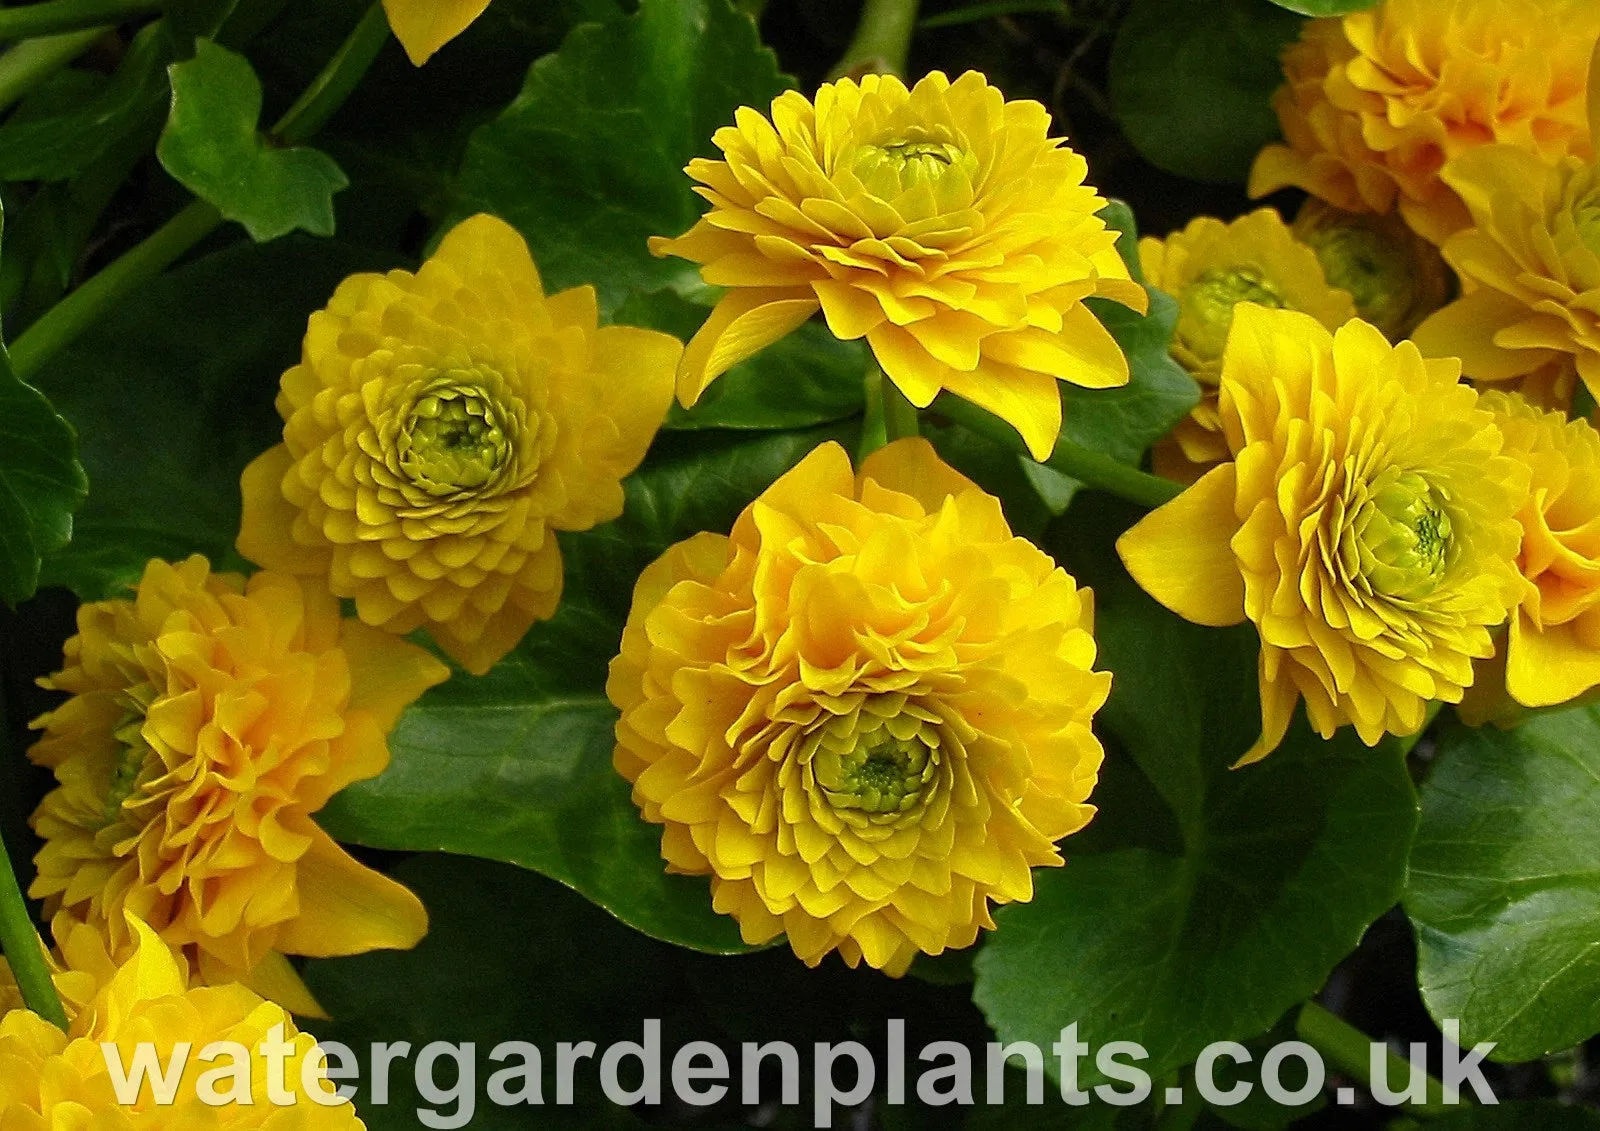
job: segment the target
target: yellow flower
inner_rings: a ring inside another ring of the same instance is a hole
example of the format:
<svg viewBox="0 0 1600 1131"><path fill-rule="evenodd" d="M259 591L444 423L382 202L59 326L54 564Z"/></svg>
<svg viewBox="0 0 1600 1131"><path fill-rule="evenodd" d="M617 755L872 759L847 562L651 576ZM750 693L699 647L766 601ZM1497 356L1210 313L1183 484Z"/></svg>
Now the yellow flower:
<svg viewBox="0 0 1600 1131"><path fill-rule="evenodd" d="M125 937L115 956L109 951L110 939L99 930L67 913L55 915L50 925L57 949L49 951L41 940L56 991L70 1020L91 1006L94 999L113 978L120 963L116 960L130 957L136 945L134 938ZM0 1016L25 1006L9 963L0 955ZM187 962L182 954L173 954L186 979L189 975Z"/></svg>
<svg viewBox="0 0 1600 1131"><path fill-rule="evenodd" d="M1471 387L1458 383L1454 361L1424 359L1410 342L1393 347L1370 324L1352 320L1333 334L1307 315L1243 304L1236 312L1221 379L1220 411L1232 461L1216 467L1172 502L1148 515L1119 541L1119 552L1133 577L1163 604L1195 623L1225 627L1249 618L1259 631L1262 736L1240 762L1256 761L1278 746L1302 697L1313 727L1325 737L1350 722L1366 744L1421 728L1430 700L1458 701L1473 677L1472 660L1491 654L1490 629L1504 621L1524 587L1513 563L1519 534L1514 516L1526 494L1527 471L1500 453L1503 437Z"/></svg>
<svg viewBox="0 0 1600 1131"><path fill-rule="evenodd" d="M1089 726L1109 687L1110 675L1093 671L1092 596L1033 545L1011 534L997 501L939 461L926 441L908 438L879 450L853 475L845 451L833 442L819 447L747 508L728 537L706 532L673 547L643 573L607 690L620 715L615 760L646 820L665 825L661 851L672 872L711 875L715 908L738 919L745 941L759 944L785 931L796 954L813 967L835 948L846 960L902 974L917 953L964 947L992 924L988 905L1032 898L1032 866L1061 864L1055 841L1085 825L1102 751Z"/></svg>
<svg viewBox="0 0 1600 1131"><path fill-rule="evenodd" d="M274 1131L357 1131L364 1127L349 1102L336 1097L323 1065L306 1062L315 1055L316 1040L297 1031L288 1015L242 986L189 989L181 961L148 926L131 917L123 928L133 940L127 960L119 965L64 1032L30 1011L15 1009L0 1016L0 1124L9 1131L190 1131L270 1128ZM121 1105L106 1055L114 1051L125 1070L132 1067L141 1044L151 1046L159 1062L156 1073L184 1057L170 1103L158 1103L155 1085L147 1079L134 1102ZM249 1051L249 1061L239 1060L237 1080L229 1074L236 1051L211 1051L214 1061L203 1060L213 1042L231 1042ZM264 1050L273 1039L285 1042L281 1076L275 1078ZM269 1085L280 1081L293 1105L276 1106ZM201 1076L218 1067L224 1070L202 1086Z"/></svg>
<svg viewBox="0 0 1600 1131"><path fill-rule="evenodd" d="M1488 391L1481 403L1494 414L1506 440L1505 453L1527 464L1531 474L1531 491L1518 517L1523 533L1517 565L1530 584L1510 623L1506 655L1505 687L1513 699L1527 708L1561 704L1600 685L1600 436L1586 420L1569 421L1562 413L1540 411L1518 397Z"/></svg>
<svg viewBox="0 0 1600 1131"><path fill-rule="evenodd" d="M1586 75L1600 29L1600 7L1591 0L1382 0L1376 7L1342 17L1311 20L1283 58L1286 83L1273 99L1287 144L1265 147L1252 170L1248 190L1255 197L1293 184L1345 211L1387 213L1396 208L1416 233L1437 244L1468 222L1462 202L1438 174L1448 161L1491 142L1509 144L1548 164L1568 154L1589 155L1592 143L1585 119Z"/></svg>
<svg viewBox="0 0 1600 1131"><path fill-rule="evenodd" d="M124 912L136 914L188 957L204 982L241 981L301 1013L317 1010L284 955L330 956L413 946L426 931L426 912L411 892L351 859L311 818L344 785L380 774L390 760L385 736L408 703L448 675L446 667L415 646L340 616L337 600L294 577L267 572L249 579L213 573L198 555L176 566L152 560L131 600L102 600L79 609L77 634L66 643L64 669L43 683L72 697L32 724L44 732L29 757L53 771L58 784L32 818L42 841L32 895L105 931L113 952L126 941Z"/></svg>
<svg viewBox="0 0 1600 1131"><path fill-rule="evenodd" d="M1453 286L1450 273L1437 248L1417 235L1395 214L1347 213L1311 196L1301 205L1291 229L1294 237L1314 250L1330 284L1348 292L1354 301L1357 316L1374 325L1393 342L1406 337L1424 317L1443 306Z"/></svg>
<svg viewBox="0 0 1600 1131"><path fill-rule="evenodd" d="M1184 481L1193 481L1205 468L1229 456L1221 431L1216 396L1223 352L1236 302L1305 311L1331 330L1356 315L1350 294L1329 284L1314 252L1296 240L1274 209L1263 208L1228 223L1202 216L1163 240L1147 237L1139 241L1139 256L1147 283L1176 297L1180 312L1170 351L1174 359L1195 377L1201 387L1202 400L1152 454L1157 472Z"/></svg>
<svg viewBox="0 0 1600 1131"><path fill-rule="evenodd" d="M262 455L244 471L240 552L264 567L325 577L336 596L354 599L361 620L400 635L425 625L443 650L478 675L513 648L534 621L552 616L561 595L562 562L554 531L586 529L622 513L621 479L637 466L666 414L681 343L668 335L626 327L598 327L595 291L586 285L546 298L525 241L503 221L481 214L456 227L418 273L358 274L342 283L327 308L311 316L301 363L283 375L278 403L285 442Z"/></svg>
<svg viewBox="0 0 1600 1131"><path fill-rule="evenodd" d="M437 51L464 31L487 9L490 0L383 0L383 5L393 32L414 64L420 67Z"/></svg>
<svg viewBox="0 0 1600 1131"><path fill-rule="evenodd" d="M1482 147L1450 163L1443 176L1467 203L1475 226L1452 236L1443 247L1445 257L1463 278L1465 294L1419 325L1413 337L1426 354L1461 357L1465 375L1484 382L1511 381L1544 373L1569 374L1572 367L1592 392L1600 392L1600 166L1570 158L1551 166L1510 146Z"/></svg>
<svg viewBox="0 0 1600 1131"><path fill-rule="evenodd" d="M1130 277L1114 246L1116 235L1094 214L1107 204L1084 180L1088 165L1049 132L1049 115L1037 101L1008 101L974 71L953 82L934 71L909 90L895 77L876 74L821 86L814 102L791 90L773 101L770 119L747 107L713 137L726 160L695 159L686 169L712 207L685 236L650 241L653 252L700 262L705 282L730 288L685 352L678 374L678 398L688 407L722 372L798 327L820 308L832 332L842 339L866 338L884 371L917 407L926 407L943 388L985 408L1016 426L1037 459L1048 458L1060 431L1061 409L1057 380L1099 389L1127 383L1128 366L1117 344L1081 301L1096 294L1144 311L1149 297Z"/></svg>

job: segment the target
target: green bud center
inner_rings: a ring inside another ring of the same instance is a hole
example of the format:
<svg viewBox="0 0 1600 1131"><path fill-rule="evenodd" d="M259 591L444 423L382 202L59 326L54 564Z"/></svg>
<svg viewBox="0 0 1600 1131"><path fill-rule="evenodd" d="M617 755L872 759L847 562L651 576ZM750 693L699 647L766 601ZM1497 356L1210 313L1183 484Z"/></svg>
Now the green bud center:
<svg viewBox="0 0 1600 1131"><path fill-rule="evenodd" d="M856 809L875 814L905 811L916 804L934 773L935 765L931 749L918 737L899 739L893 737L886 726L862 736L855 749L820 759L817 768L818 781L826 797L835 808Z"/></svg>
<svg viewBox="0 0 1600 1131"><path fill-rule="evenodd" d="M1239 302L1251 302L1266 307L1280 309L1287 306L1276 287L1255 267L1243 265L1225 268L1214 268L1203 272L1180 291L1180 332L1188 349L1200 359L1210 361L1221 357L1232 320L1234 308Z"/></svg>
<svg viewBox="0 0 1600 1131"><path fill-rule="evenodd" d="M972 156L956 145L929 139L903 138L862 147L852 165L852 173L875 195L888 199L921 185L935 187L955 168L964 169L970 177L975 173L975 163Z"/></svg>
<svg viewBox="0 0 1600 1131"><path fill-rule="evenodd" d="M1600 188L1595 188L1579 199L1573 209L1573 221L1579 237L1587 248L1596 255L1600 255Z"/></svg>
<svg viewBox="0 0 1600 1131"><path fill-rule="evenodd" d="M1395 472L1379 479L1357 517L1356 528L1362 571L1375 591L1393 597L1410 599L1425 596L1435 588L1448 566L1453 530L1451 520L1436 491L1420 476L1412 472Z"/></svg>
<svg viewBox="0 0 1600 1131"><path fill-rule="evenodd" d="M509 461L512 447L495 406L481 390L469 385L445 385L421 396L412 407L398 439L400 468L414 483L430 493L441 495L476 489L489 482Z"/></svg>
<svg viewBox="0 0 1600 1131"><path fill-rule="evenodd" d="M1405 251L1368 227L1340 226L1320 230L1307 236L1307 241L1316 253L1330 285L1347 291L1352 297L1360 315L1387 333L1393 333L1409 311L1414 299L1415 283Z"/></svg>
<svg viewBox="0 0 1600 1131"><path fill-rule="evenodd" d="M107 792L102 814L101 828L115 826L124 819L124 806L137 792L155 756L142 733L149 705L155 697L155 688L147 682L131 687L118 698L118 703L125 711L113 733L120 749L107 784Z"/></svg>

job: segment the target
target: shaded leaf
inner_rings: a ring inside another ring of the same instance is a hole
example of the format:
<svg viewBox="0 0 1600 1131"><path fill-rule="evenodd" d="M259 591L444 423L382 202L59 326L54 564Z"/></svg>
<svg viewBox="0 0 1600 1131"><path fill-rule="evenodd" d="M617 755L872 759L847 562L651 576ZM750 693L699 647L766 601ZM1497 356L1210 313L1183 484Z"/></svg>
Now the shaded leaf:
<svg viewBox="0 0 1600 1131"><path fill-rule="evenodd" d="M89 485L82 465L78 462L76 438L70 425L54 409L42 393L13 375L4 353L0 348L0 599L12 605L31 596L38 586L42 557L67 545L73 533L73 513L83 503Z"/></svg>
<svg viewBox="0 0 1600 1131"><path fill-rule="evenodd" d="M1333 17L1364 10L1374 7L1379 0L1271 0L1280 7L1307 17Z"/></svg>

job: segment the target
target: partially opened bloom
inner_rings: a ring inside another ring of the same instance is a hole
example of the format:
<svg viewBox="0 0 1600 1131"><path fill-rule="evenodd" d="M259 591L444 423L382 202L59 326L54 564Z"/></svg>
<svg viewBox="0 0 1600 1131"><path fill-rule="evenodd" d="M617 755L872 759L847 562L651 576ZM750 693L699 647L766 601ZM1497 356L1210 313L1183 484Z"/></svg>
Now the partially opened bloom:
<svg viewBox="0 0 1600 1131"><path fill-rule="evenodd" d="M1180 312L1170 349L1173 358L1199 381L1203 399L1154 452L1157 473L1188 480L1229 455L1221 430L1217 399L1222 357L1236 303L1244 302L1306 312L1331 330L1356 315L1350 294L1330 284L1313 250L1296 240L1274 209L1262 208L1228 223L1211 217L1199 217L1164 239L1142 238L1138 248L1145 281L1177 298Z"/></svg>
<svg viewBox="0 0 1600 1131"><path fill-rule="evenodd" d="M326 309L311 315L300 364L283 374L278 402L285 440L254 461L242 475L244 506L238 545L243 555L268 568L323 577L337 596L354 600L361 620L398 634L426 626L441 648L472 673L482 673L515 646L533 622L554 614L564 579L555 531L586 529L622 513L621 479L638 465L666 414L681 343L669 335L628 327L598 327L595 292L586 285L547 298L523 238L502 221L481 214L456 226L418 273L356 274L343 282Z"/></svg>
<svg viewBox="0 0 1600 1131"><path fill-rule="evenodd" d="M427 928L426 912L410 891L353 860L311 818L343 786L379 774L390 761L386 738L402 709L449 672L425 650L341 616L337 600L316 586L283 574L215 575L198 555L176 566L152 560L132 598L89 603L78 610L78 633L66 643L64 669L44 682L72 697L32 724L43 731L29 757L52 770L57 782L32 819L43 842L31 895L104 931L113 952L127 941L125 913L137 915L189 959L202 982L242 981L301 1013L316 1010L284 955L334 956L415 945Z"/></svg>
<svg viewBox="0 0 1600 1131"><path fill-rule="evenodd" d="M413 63L419 67L442 47L466 30L488 7L490 0L382 0L391 29Z"/></svg>
<svg viewBox="0 0 1600 1131"><path fill-rule="evenodd" d="M836 948L845 960L901 974L917 954L967 946L991 923L989 905L1031 899L1031 867L1062 863L1054 841L1084 826L1102 752L1089 723L1108 693L1110 675L1093 671L1092 596L1031 543L1012 535L995 500L941 462L926 441L910 438L880 449L854 474L843 448L825 443L750 504L728 537L706 532L673 547L642 574L607 691L620 710L615 760L645 818L663 825L662 851L670 871L711 875L716 909L734 916L751 944L786 933L795 952L812 966Z"/></svg>
<svg viewBox="0 0 1600 1131"><path fill-rule="evenodd" d="M1563 413L1542 411L1516 396L1490 392L1483 396L1483 405L1493 411L1506 440L1506 454L1528 465L1532 486L1518 518L1523 534L1517 566L1530 584L1510 623L1505 660L1506 691L1525 708L1561 704L1600 685L1600 436L1586 420L1568 420Z"/></svg>
<svg viewBox="0 0 1600 1131"><path fill-rule="evenodd" d="M1451 273L1437 247L1415 234L1397 214L1347 213L1311 196L1300 206L1291 228L1293 236L1314 251L1330 284L1351 294L1358 317L1372 324L1393 342L1408 336L1421 320L1445 304L1452 287Z"/></svg>
<svg viewBox="0 0 1600 1131"><path fill-rule="evenodd" d="M1600 393L1600 166L1572 158L1550 165L1516 149L1498 146L1480 149L1453 162L1443 175L1470 207L1474 226L1449 238L1442 252L1464 281L1463 295L1419 325L1413 337L1426 354L1461 357L1465 375L1482 382L1538 381L1539 375L1576 372L1592 392Z"/></svg>
<svg viewBox="0 0 1600 1131"><path fill-rule="evenodd" d="M1262 735L1240 762L1256 761L1279 745L1301 698L1314 728L1325 737L1351 723L1365 743L1420 729L1430 700L1457 702L1473 678L1473 660L1492 653L1490 633L1519 601L1524 585L1514 565L1519 533L1514 516L1526 495L1527 471L1503 454L1501 433L1451 361L1425 360L1410 342L1392 347L1375 328L1356 319L1332 334L1308 315L1244 305L1236 312L1221 375L1220 416L1233 460L1216 467L1173 501L1148 515L1118 542L1130 574L1155 598L1192 622L1223 627L1249 618L1259 630Z"/></svg>
<svg viewBox="0 0 1600 1131"><path fill-rule="evenodd" d="M913 404L924 408L944 388L987 409L1016 426L1037 459L1048 457L1060 431L1059 379L1095 389L1126 384L1129 369L1120 349L1081 300L1098 295L1144 311L1148 295L1131 279L1114 246L1117 233L1095 215L1107 202L1086 184L1085 159L1049 135L1050 115L1037 101L1008 101L976 71L953 82L934 71L909 90L895 76L874 75L822 85L814 102L791 90L774 100L769 118L747 107L713 137L724 160L695 159L686 169L711 207L689 232L676 239L652 239L652 251L700 262L705 282L730 288L685 352L678 376L678 398L691 406L716 376L799 326L820 308L834 334L843 339L867 339L880 365Z"/></svg>
<svg viewBox="0 0 1600 1131"><path fill-rule="evenodd" d="M73 1017L67 1033L24 1008L0 1016L0 1126L10 1131L187 1131L191 1129L293 1131L357 1131L364 1127L349 1102L338 1097L309 1035L298 1032L286 1012L239 985L190 989L181 961L148 926L132 918L123 927L131 940L128 955ZM107 1057L117 1057L124 1072L131 1070L142 1048L156 1056L155 1075L182 1061L162 1087L149 1076L122 1097ZM279 1072L272 1070L272 1055L281 1056Z"/></svg>
<svg viewBox="0 0 1600 1131"><path fill-rule="evenodd" d="M1506 143L1545 163L1593 152L1585 115L1586 75L1600 29L1600 6L1589 0L1381 0L1373 9L1308 22L1283 59L1286 82L1273 99L1287 144L1267 146L1258 157L1249 179L1252 197L1293 184L1345 211L1387 213L1396 209L1417 233L1437 244L1469 221L1454 188L1440 180L1440 170L1453 158L1487 144Z"/></svg>

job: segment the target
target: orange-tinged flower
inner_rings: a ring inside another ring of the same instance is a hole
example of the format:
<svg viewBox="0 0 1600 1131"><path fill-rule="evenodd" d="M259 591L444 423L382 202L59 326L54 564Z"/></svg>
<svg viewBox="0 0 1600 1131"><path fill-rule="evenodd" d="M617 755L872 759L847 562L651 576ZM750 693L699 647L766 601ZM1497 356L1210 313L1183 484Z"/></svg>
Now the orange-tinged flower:
<svg viewBox="0 0 1600 1131"><path fill-rule="evenodd" d="M1589 0L1382 0L1373 8L1341 17L1311 20L1283 58L1286 82L1273 99L1287 144L1267 146L1258 157L1249 181L1253 197L1293 184L1345 211L1386 213L1396 208L1417 233L1437 244L1468 223L1463 203L1438 174L1448 161L1487 143L1509 144L1544 162L1593 152L1585 116L1586 76L1600 30L1600 6Z"/></svg>
<svg viewBox="0 0 1600 1131"><path fill-rule="evenodd" d="M420 66L442 47L466 30L488 7L490 0L383 0L383 5L393 32L414 64Z"/></svg>
<svg viewBox="0 0 1600 1131"><path fill-rule="evenodd" d="M1229 457L1218 411L1218 384L1224 349L1235 305L1246 301L1269 307L1304 311L1332 330L1357 314L1348 292L1330 285L1314 251L1296 240L1275 210L1266 207L1227 223L1211 217L1200 217L1162 240L1146 237L1139 242L1140 261L1147 283L1172 295L1179 302L1179 317L1169 351L1201 386L1202 398L1192 411L1152 453L1156 472L1190 483L1208 467Z"/></svg>
<svg viewBox="0 0 1600 1131"><path fill-rule="evenodd" d="M1124 534L1118 548L1132 576L1157 599L1188 620L1222 627L1250 618L1259 631L1262 736L1240 762L1256 761L1278 746L1301 698L1314 728L1326 738L1348 722L1366 744L1421 729L1430 700L1457 702L1473 678L1472 661L1492 653L1490 633L1519 601L1525 585L1513 564L1519 536L1515 515L1527 493L1527 471L1500 452L1503 436L1471 387L1459 383L1456 362L1424 359L1411 342L1392 347L1372 325L1353 319L1333 334L1307 315L1244 304L1236 310L1221 375L1220 413L1232 458Z"/></svg>
<svg viewBox="0 0 1600 1131"><path fill-rule="evenodd" d="M678 374L678 397L687 407L722 372L798 327L820 308L835 336L867 339L885 373L918 408L946 389L993 412L1016 427L1037 459L1048 458L1061 428L1060 380L1097 389L1126 384L1129 372L1122 351L1081 300L1098 295L1144 311L1149 296L1132 281L1114 246L1117 233L1095 215L1107 202L1084 182L1088 165L1060 139L1049 138L1050 116L1037 101L1008 101L976 71L954 81L935 71L908 90L898 78L877 74L822 85L813 101L792 90L774 100L769 118L747 107L713 137L725 160L696 159L686 169L712 207L690 231L676 239L653 238L651 250L700 262L705 282L730 288L686 350Z"/></svg>
<svg viewBox="0 0 1600 1131"><path fill-rule="evenodd" d="M356 274L311 318L300 364L283 375L278 402L285 438L245 470L239 551L264 567L324 577L336 596L353 599L361 620L399 635L426 626L440 647L469 671L480 675L514 647L534 621L553 615L562 589L562 562L554 531L586 529L622 513L621 479L637 466L665 416L682 343L669 335L628 327L598 327L595 291L586 285L547 298L525 241L503 221L482 214L457 225L418 273Z"/></svg>
<svg viewBox="0 0 1600 1131"><path fill-rule="evenodd" d="M1419 325L1413 337L1426 354L1461 357L1465 375L1483 382L1520 382L1537 398L1542 387L1569 379L1574 370L1592 392L1600 392L1600 166L1572 158L1550 165L1512 147L1482 147L1452 162L1443 175L1469 207L1474 226L1450 237L1442 251L1463 279L1465 294Z"/></svg>
<svg viewBox="0 0 1600 1131"><path fill-rule="evenodd" d="M353 860L311 818L344 785L380 774L390 759L385 737L404 708L449 671L420 648L341 616L334 597L292 576L267 572L249 578L213 573L198 555L176 566L152 560L131 599L106 600L79 608L78 633L65 644L65 668L43 683L73 696L32 724L43 731L29 757L52 770L58 783L33 816L43 842L31 895L106 932L113 953L126 942L124 912L132 912L185 954L202 982L241 981L301 1013L316 1009L284 955L331 956L413 946L426 931L426 912L410 891Z"/></svg>
<svg viewBox="0 0 1600 1131"><path fill-rule="evenodd" d="M939 461L927 441L908 438L875 452L854 475L842 447L825 443L750 504L728 537L706 532L673 547L644 572L606 690L620 710L615 760L646 820L664 825L662 851L670 871L711 875L715 908L737 918L745 941L758 944L786 931L795 953L812 966L836 948L845 960L901 974L916 954L968 946L991 921L988 905L1032 898L1031 867L1062 863L1054 841L1084 826L1102 752L1089 726L1109 687L1110 675L1093 671L1092 596L1032 544L1011 534L997 501Z"/></svg>
<svg viewBox="0 0 1600 1131"><path fill-rule="evenodd" d="M360 1131L364 1126L348 1101L339 1098L316 1056L316 1040L297 1031L288 1014L240 985L190 989L181 961L148 926L131 917L123 927L130 940L128 958L106 973L97 969L92 976L105 979L64 1032L27 1009L14 1009L0 1016L0 1126L10 1131L241 1131ZM156 1075L182 1057L183 1070L173 1074L171 1094L158 1097L157 1085L147 1077L135 1096L119 1097L107 1056L118 1056L124 1071L132 1067L142 1045L156 1056ZM275 1040L283 1043L281 1075L273 1074L266 1051ZM271 1084L278 1084L286 1092L274 1102Z"/></svg>
<svg viewBox="0 0 1600 1131"><path fill-rule="evenodd" d="M1562 704L1600 685L1600 434L1585 420L1568 420L1563 413L1542 411L1517 396L1490 391L1484 394L1482 404L1494 413L1506 441L1506 453L1529 466L1532 487L1518 517L1523 532L1517 566L1530 584L1510 623L1505 660L1505 686L1511 697L1526 708Z"/></svg>

